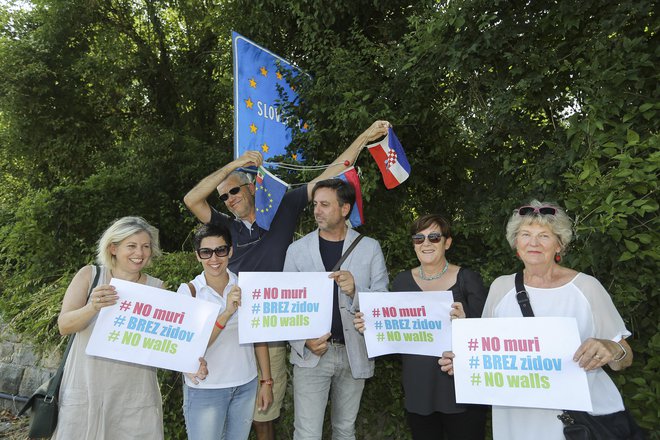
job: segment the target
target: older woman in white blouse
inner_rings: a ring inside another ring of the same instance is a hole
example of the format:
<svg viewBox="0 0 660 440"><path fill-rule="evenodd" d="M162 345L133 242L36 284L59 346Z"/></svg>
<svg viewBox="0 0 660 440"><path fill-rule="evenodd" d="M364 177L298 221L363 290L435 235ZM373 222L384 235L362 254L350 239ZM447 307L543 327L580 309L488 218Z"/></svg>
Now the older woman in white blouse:
<svg viewBox="0 0 660 440"><path fill-rule="evenodd" d="M602 367L607 365L614 370L621 370L631 365L634 354L625 339L632 334L626 328L608 293L596 278L560 265L561 259L572 237L572 221L559 206L534 200L527 205L515 210L507 225L507 238L512 248L524 264L523 276L525 289L528 293L534 316L567 316L576 318L582 343L576 350L573 358L587 373L594 414L598 415L614 413L625 409L619 391ZM551 409L525 408L493 406L493 436L495 440L533 439L538 440L564 440L563 424L557 417L562 411ZM516 297L515 274L499 277L492 283L483 313L483 318L500 317L519 317L523 314ZM445 352L439 362L443 370L453 375L453 353Z"/></svg>

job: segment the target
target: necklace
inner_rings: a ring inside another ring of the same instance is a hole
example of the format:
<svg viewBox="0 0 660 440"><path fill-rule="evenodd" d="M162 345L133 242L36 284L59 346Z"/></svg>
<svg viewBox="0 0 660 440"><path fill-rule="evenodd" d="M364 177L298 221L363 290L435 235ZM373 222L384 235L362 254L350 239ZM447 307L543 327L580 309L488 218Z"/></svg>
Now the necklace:
<svg viewBox="0 0 660 440"><path fill-rule="evenodd" d="M136 280L127 280L125 281L130 281L136 283L140 280L142 276L141 272L139 272ZM114 278L116 277L114 275L111 269L110 271L111 277Z"/></svg>
<svg viewBox="0 0 660 440"><path fill-rule="evenodd" d="M441 278L446 272L448 269L449 264L447 260L446 259L444 267L441 272L435 275L433 275L425 276L421 265L420 264L419 271L419 277L423 280L429 281Z"/></svg>

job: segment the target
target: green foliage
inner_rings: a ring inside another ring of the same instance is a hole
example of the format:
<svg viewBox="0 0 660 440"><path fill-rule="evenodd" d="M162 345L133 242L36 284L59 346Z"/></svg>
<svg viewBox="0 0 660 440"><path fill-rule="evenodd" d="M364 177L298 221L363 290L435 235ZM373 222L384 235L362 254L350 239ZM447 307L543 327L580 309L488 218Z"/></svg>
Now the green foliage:
<svg viewBox="0 0 660 440"><path fill-rule="evenodd" d="M518 264L504 238L504 226L513 209L531 198L554 200L565 206L575 221L576 236L564 264L596 276L608 290L633 334L634 365L623 373L612 373L634 415L646 429L658 426L660 332L653 311L658 310L658 143L657 4L654 0L521 2L500 0L412 1L350 0L235 0L216 3L38 0L31 10L12 10L0 5L0 195L0 314L22 332L37 337L46 347L61 340L53 329L63 291L75 270L93 259L95 241L112 219L137 213L159 227L166 255L149 270L174 289L199 271L190 251L189 236L194 221L180 202L187 189L230 158L233 127L230 33L233 29L299 65L312 76L297 85L305 104L288 110L310 122L314 129L295 138L293 148L303 148L309 162L328 163L377 117L392 121L414 171L406 183L393 190L384 190L377 167L365 152L359 161L367 222L360 231L381 240L391 277L417 263L407 237L407 224L420 213L442 212L453 220L455 237L449 259L480 271L487 283L502 274L516 271ZM368 382L357 426L360 438L406 438L397 358L378 360L376 376ZM179 382L173 373L161 372L168 438L183 438ZM282 438L291 438L292 405L290 392L277 430ZM314 227L310 217L302 221L301 234ZM287 176L286 181L307 181L311 176Z"/></svg>

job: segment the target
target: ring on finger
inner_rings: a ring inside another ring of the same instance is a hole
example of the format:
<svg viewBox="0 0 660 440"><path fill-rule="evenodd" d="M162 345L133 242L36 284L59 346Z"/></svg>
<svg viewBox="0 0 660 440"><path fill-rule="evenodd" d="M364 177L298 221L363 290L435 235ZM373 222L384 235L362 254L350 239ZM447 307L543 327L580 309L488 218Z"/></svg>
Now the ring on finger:
<svg viewBox="0 0 660 440"><path fill-rule="evenodd" d="M596 354L592 357L598 360L601 360L602 359L600 355Z"/></svg>

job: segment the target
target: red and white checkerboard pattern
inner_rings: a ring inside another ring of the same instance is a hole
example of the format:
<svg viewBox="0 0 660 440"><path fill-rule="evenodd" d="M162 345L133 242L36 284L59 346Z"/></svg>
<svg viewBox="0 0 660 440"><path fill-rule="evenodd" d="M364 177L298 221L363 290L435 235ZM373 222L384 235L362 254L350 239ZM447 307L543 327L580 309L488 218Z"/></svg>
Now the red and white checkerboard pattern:
<svg viewBox="0 0 660 440"><path fill-rule="evenodd" d="M396 164L397 160L397 153L393 150L389 150L385 164L387 169L388 169L395 164Z"/></svg>

